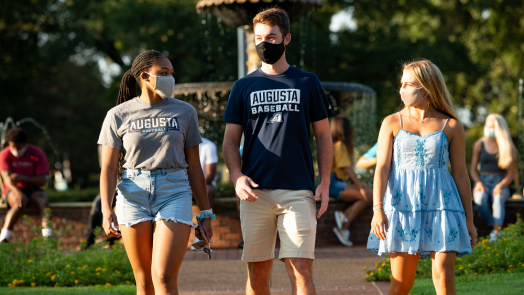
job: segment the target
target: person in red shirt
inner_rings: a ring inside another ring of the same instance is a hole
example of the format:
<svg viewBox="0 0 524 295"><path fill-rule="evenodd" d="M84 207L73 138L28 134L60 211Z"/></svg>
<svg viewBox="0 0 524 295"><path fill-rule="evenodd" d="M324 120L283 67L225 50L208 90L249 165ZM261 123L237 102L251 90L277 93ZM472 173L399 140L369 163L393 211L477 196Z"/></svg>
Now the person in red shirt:
<svg viewBox="0 0 524 295"><path fill-rule="evenodd" d="M8 242L9 236L17 220L22 214L22 208L27 207L34 207L42 217L42 224L43 228L42 233L45 238L51 236L51 229L47 227L47 221L44 217L43 213L45 209L49 207L48 199L41 187L45 185L46 181L46 177L49 173L49 169L45 153L40 149L27 143L27 134L23 129L18 127L9 130L6 135L6 140L9 145L0 152L0 171L4 184L4 196L7 200L8 210L3 227L0 234L0 243Z"/></svg>

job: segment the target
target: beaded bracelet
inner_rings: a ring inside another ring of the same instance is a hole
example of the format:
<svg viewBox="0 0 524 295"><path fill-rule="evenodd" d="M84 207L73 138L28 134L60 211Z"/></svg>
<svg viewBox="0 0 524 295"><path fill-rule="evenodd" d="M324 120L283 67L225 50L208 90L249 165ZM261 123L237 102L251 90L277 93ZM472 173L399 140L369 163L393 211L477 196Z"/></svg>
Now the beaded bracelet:
<svg viewBox="0 0 524 295"><path fill-rule="evenodd" d="M374 208L379 205L382 204L384 205L384 202L380 202L376 204L372 207Z"/></svg>

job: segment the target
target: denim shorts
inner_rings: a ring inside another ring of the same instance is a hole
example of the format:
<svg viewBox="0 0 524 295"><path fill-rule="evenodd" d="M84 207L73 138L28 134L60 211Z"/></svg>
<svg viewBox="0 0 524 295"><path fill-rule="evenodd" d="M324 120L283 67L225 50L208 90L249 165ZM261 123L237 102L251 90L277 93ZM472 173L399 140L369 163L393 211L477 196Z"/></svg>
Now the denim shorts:
<svg viewBox="0 0 524 295"><path fill-rule="evenodd" d="M345 182L337 178L337 177L335 173L331 173L330 183L329 190L329 196L336 199L340 198L341 193L344 191L348 184L348 183Z"/></svg>
<svg viewBox="0 0 524 295"><path fill-rule="evenodd" d="M151 171L136 169L125 169L122 173L122 180L117 186L118 192L115 211L119 224L129 227L141 222L148 221L154 222L162 219L190 225L194 227L192 220L192 193L189 184L186 168L174 168L172 169L159 169Z"/></svg>

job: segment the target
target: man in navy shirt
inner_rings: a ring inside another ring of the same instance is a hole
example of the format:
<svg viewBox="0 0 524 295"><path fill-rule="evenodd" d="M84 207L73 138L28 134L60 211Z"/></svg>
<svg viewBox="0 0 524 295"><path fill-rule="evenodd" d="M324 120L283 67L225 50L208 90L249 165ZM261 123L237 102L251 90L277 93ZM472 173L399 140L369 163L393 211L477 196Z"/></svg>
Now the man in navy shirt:
<svg viewBox="0 0 524 295"><path fill-rule="evenodd" d="M262 61L262 68L237 81L233 87L223 120L227 123L223 145L224 157L234 183L236 192L241 200L240 210L244 247L242 260L248 262L247 294L269 294L269 279L271 271L277 230L281 241L280 260L285 263L292 285L294 294L315 294L312 276L312 262L314 258L316 220L327 210L328 200L329 177L332 161L332 144L327 116L332 115L332 110L317 77L311 73L305 72L289 65L285 56L285 46L290 44L289 19L285 11L278 8L270 8L259 13L253 21L257 52ZM314 171L310 145L310 125L312 125L317 147L318 161L321 182L315 190ZM244 146L242 159L238 150L243 132ZM315 201L321 199L321 208L316 210Z"/></svg>

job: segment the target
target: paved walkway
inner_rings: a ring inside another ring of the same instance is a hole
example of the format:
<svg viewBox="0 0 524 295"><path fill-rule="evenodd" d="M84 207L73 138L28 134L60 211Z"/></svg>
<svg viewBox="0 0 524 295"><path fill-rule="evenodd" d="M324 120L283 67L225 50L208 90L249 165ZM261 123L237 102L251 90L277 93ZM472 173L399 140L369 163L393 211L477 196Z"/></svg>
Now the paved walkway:
<svg viewBox="0 0 524 295"><path fill-rule="evenodd" d="M313 269L314 273L314 281L318 295L329 294L361 294L386 295L389 288L389 283L370 283L365 281L364 266L373 267L375 262L381 260L375 253L366 250L364 246L346 247L337 246L326 248L317 248ZM205 253L187 250L178 278L179 289L182 294L215 295L221 294L236 295L245 294L246 270L245 263L240 260L242 253L241 249L218 249L213 251L212 259L208 260ZM291 287L284 264L275 258L271 276L270 285L272 294L290 294ZM274 256L278 259L278 248Z"/></svg>

